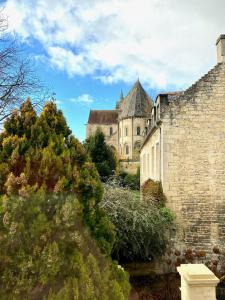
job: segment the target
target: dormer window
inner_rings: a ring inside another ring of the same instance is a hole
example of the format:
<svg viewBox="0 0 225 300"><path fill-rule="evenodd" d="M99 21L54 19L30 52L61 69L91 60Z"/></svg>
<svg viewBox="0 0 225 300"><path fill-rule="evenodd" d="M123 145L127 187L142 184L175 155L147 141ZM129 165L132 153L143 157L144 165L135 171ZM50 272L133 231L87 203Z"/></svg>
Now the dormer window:
<svg viewBox="0 0 225 300"><path fill-rule="evenodd" d="M111 137L113 134L113 129L114 128L110 127L110 133L109 131Z"/></svg>
<svg viewBox="0 0 225 300"><path fill-rule="evenodd" d="M138 125L137 130L137 134L139 137L141 133L141 129Z"/></svg>

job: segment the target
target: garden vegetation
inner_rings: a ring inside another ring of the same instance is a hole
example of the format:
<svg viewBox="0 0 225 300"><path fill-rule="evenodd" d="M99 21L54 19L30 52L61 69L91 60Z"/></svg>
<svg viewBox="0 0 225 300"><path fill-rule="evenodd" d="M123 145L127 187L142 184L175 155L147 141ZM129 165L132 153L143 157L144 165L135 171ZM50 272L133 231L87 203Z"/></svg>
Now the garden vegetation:
<svg viewBox="0 0 225 300"><path fill-rule="evenodd" d="M173 225L174 216L170 210L164 206L164 202L159 202L159 196L154 189L152 194L149 190L148 198L145 193L145 199L140 200L140 194L129 189L120 186L117 181L112 181L112 180L105 184L103 203L101 201L101 206L105 211L111 221L114 225L116 230L116 240L113 249L113 257L121 263L136 261L142 262L152 260L157 257L162 256L165 252L169 237L169 232ZM159 189L159 195L161 192L160 187Z"/></svg>
<svg viewBox="0 0 225 300"><path fill-rule="evenodd" d="M46 103L41 113L37 115L29 99L19 109L14 111L5 123L3 131L0 136L0 299L63 299L96 300L127 299L130 290L127 274L108 258L114 243L114 230L105 213L99 204L102 200L103 190L98 173L82 145L72 136L62 113L53 102Z"/></svg>

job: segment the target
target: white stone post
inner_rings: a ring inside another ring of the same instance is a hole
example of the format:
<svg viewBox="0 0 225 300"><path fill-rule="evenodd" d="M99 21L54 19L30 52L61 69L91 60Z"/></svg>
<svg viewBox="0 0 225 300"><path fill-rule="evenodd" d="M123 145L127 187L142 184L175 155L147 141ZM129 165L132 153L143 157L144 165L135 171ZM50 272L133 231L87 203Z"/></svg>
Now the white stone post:
<svg viewBox="0 0 225 300"><path fill-rule="evenodd" d="M183 264L177 269L181 277L181 300L216 300L216 293L215 289L217 284L219 283L219 279L203 264Z"/></svg>

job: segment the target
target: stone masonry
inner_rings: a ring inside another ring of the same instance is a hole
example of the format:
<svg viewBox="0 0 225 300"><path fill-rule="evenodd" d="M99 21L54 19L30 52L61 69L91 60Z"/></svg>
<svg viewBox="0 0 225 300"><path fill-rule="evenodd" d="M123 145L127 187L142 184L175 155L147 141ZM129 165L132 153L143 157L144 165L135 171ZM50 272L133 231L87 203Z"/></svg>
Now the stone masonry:
<svg viewBox="0 0 225 300"><path fill-rule="evenodd" d="M190 262L205 261L213 271L225 274L225 152L225 62L220 62L198 81L185 91L174 95L158 95L158 117L152 126L141 150L141 180L142 184L149 178L158 179L152 175L152 146L157 135L160 152L158 158L159 168L158 177L162 182L163 189L167 199L167 206L175 213L178 226L174 241L174 252L168 253L168 264L171 264L171 257L175 258L175 264ZM149 165L146 164L146 154L149 154Z"/></svg>

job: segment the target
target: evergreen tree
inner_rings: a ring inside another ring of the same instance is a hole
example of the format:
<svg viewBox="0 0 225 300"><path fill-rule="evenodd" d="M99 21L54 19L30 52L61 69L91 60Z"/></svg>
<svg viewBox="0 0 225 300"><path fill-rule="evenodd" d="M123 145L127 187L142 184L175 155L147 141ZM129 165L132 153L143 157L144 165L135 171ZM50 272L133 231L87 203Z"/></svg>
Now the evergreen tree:
<svg viewBox="0 0 225 300"><path fill-rule="evenodd" d="M90 228L94 237L98 239L99 244L105 251L109 253L113 240L113 233L103 213L99 208L98 203L101 201L103 192L101 183L96 169L89 159L83 147L76 138L73 137L62 113L53 102L47 102L38 118L29 99L21 105L20 111L15 111L5 123L4 130L0 137L0 170L3 170L0 180L0 191L3 193L7 192L5 184L8 178L15 178L15 182L23 174L26 182L14 187L15 193L19 194L21 189L29 194L31 192L36 192L40 189L48 193L62 194L63 193L74 193L82 203L85 221Z"/></svg>
<svg viewBox="0 0 225 300"><path fill-rule="evenodd" d="M91 299L102 300L98 286L102 280L104 288L104 299L111 299L110 293L122 295L119 299L126 299L129 291L129 286L126 275L123 271L119 276L117 268L102 253L109 254L114 240L114 234L112 226L99 206L103 191L97 170L89 158L84 148L77 139L72 136L62 113L53 102L46 103L40 115L36 114L29 99L19 109L14 111L5 123L4 130L0 135L0 288L0 299L42 299L49 294L48 299L60 299L60 293L65 295L65 299ZM91 265L96 265L96 271L107 275L104 280L97 275L97 280L90 272ZM115 287L115 292L110 287L113 283ZM66 290L71 295L66 297ZM101 254L97 245L101 247ZM86 285L85 280L91 285ZM87 224L90 230L86 229Z"/></svg>
<svg viewBox="0 0 225 300"><path fill-rule="evenodd" d="M85 147L93 162L94 162L97 169L102 180L104 181L110 176L114 174L117 170L117 161L116 154L110 146L106 144L104 135L100 128L97 128L97 129L94 135L90 136L85 142Z"/></svg>

